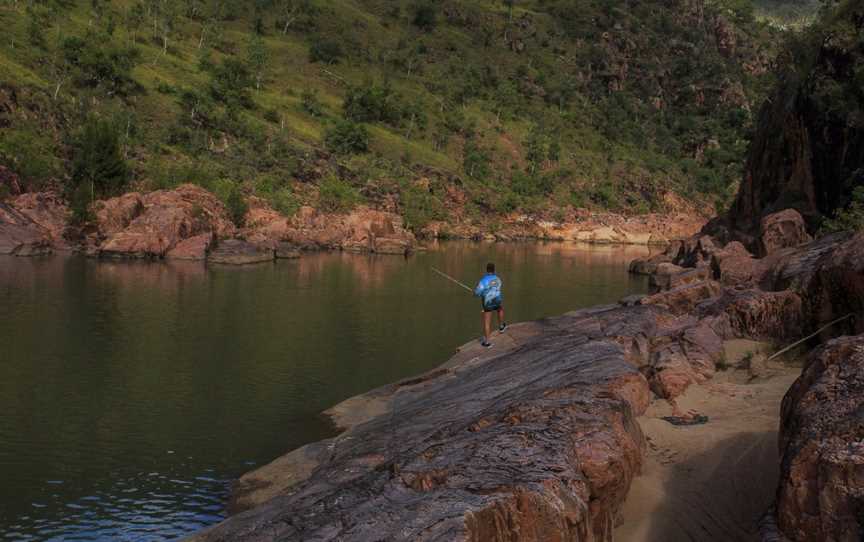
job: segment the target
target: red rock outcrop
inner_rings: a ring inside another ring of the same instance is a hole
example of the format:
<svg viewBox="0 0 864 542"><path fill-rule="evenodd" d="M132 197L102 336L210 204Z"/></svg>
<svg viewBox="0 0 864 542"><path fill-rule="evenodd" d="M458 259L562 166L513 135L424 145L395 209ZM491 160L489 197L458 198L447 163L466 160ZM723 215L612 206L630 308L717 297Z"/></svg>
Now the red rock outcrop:
<svg viewBox="0 0 864 542"><path fill-rule="evenodd" d="M49 232L11 205L0 202L0 254L26 256L46 254L51 252L51 240Z"/></svg>
<svg viewBox="0 0 864 542"><path fill-rule="evenodd" d="M69 212L67 205L60 196L51 192L35 192L33 193L25 193L11 199L10 204L17 210L42 228L48 235L53 248L64 250L72 249L71 243L66 240L65 235Z"/></svg>
<svg viewBox="0 0 864 542"><path fill-rule="evenodd" d="M140 258L162 258L184 240L208 234L221 238L232 237L236 230L228 216L223 204L211 193L197 186L186 184L172 190L161 190L145 194L129 193L119 197L97 202L95 208L98 236L93 240L101 256Z"/></svg>
<svg viewBox="0 0 864 542"><path fill-rule="evenodd" d="M292 218L287 218L274 211L260 198L250 198L250 209L246 219L247 226L240 235L253 244L274 248L281 243L288 243L305 250L328 249L339 249L352 252L366 252L403 255L414 249L416 242L413 234L405 228L401 217L393 213L360 207L345 215L325 214L304 206Z"/></svg>
<svg viewBox="0 0 864 542"><path fill-rule="evenodd" d="M777 527L792 542L816 541L856 541L864 539L864 335L833 339L811 354L800 377L785 396L782 407L780 436L781 478L777 496Z"/></svg>

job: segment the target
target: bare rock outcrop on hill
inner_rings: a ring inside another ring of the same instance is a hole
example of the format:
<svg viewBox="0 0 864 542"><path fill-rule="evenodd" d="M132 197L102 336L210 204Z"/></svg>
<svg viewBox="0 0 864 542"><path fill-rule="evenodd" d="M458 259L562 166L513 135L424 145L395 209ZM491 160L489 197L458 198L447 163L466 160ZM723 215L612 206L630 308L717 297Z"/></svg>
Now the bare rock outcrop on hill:
<svg viewBox="0 0 864 542"><path fill-rule="evenodd" d="M792 542L817 540L834 541L857 541L864 538L864 336L859 335L831 340L811 354L801 375L784 398L782 409L780 446L782 456L780 485L777 496L777 527Z"/></svg>
<svg viewBox="0 0 864 542"><path fill-rule="evenodd" d="M232 237L235 230L222 203L211 193L197 186L188 184L172 190L161 190L145 194L133 192L119 197L97 202L95 207L98 235L90 240L101 257L161 258L183 241L204 234L211 234L218 238Z"/></svg>

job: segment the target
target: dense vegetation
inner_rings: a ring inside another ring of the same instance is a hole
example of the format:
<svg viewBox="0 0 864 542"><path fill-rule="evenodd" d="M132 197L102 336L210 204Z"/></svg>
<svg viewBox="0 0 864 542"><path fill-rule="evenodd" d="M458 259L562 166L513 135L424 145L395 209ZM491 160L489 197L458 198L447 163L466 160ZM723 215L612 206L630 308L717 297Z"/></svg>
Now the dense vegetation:
<svg viewBox="0 0 864 542"><path fill-rule="evenodd" d="M729 216L734 227L747 231L755 228L763 215L791 207L801 211L811 230L826 232L864 227L864 87L864 5L858 0L824 2L814 23L788 36L777 60L776 85L760 111L746 166L745 182Z"/></svg>
<svg viewBox="0 0 864 542"><path fill-rule="evenodd" d="M237 205L238 194L255 192L289 215L301 202L341 211L361 201L395 204L413 227L457 213L475 217L519 211L555 217L576 206L640 212L663 208L667 190L698 201L725 204L733 193L751 127L751 113L772 83L769 70L779 29L759 20L751 0L588 0L420 1L412 3L378 0L5 0L0 5L0 162L19 174L32 189L52 184L78 202L134 188L153 189L197 182Z"/></svg>

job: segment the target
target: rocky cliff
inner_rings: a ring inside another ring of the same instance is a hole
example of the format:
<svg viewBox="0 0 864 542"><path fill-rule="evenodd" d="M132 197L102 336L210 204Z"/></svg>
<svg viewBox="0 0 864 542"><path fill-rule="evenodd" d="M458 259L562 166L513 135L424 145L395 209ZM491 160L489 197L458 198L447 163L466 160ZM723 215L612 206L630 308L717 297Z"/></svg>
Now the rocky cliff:
<svg viewBox="0 0 864 542"><path fill-rule="evenodd" d="M833 216L836 210L849 205L854 187L864 186L864 173L861 168L864 158L864 96L861 92L860 67L864 61L864 9L859 2L845 2L843 6L804 34L787 52L779 86L761 110L755 135L751 144L740 191L728 215L730 226L748 234L754 234L765 215L789 208L797 209L805 218L811 233L817 228L821 218Z"/></svg>

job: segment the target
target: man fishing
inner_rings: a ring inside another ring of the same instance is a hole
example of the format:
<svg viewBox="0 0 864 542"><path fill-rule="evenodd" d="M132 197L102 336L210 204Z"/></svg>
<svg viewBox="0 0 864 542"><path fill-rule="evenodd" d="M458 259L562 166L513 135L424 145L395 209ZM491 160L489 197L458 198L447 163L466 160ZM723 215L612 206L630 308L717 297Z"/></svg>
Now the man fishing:
<svg viewBox="0 0 864 542"><path fill-rule="evenodd" d="M482 315L483 337L480 345L489 349L492 345L490 341L491 331L492 312L496 312L499 326L499 332L503 332L507 326L504 317L503 300L501 291L502 283L501 279L496 275L494 263L489 262L486 267L486 273L480 280L474 291L474 295L481 298L482 304Z"/></svg>

